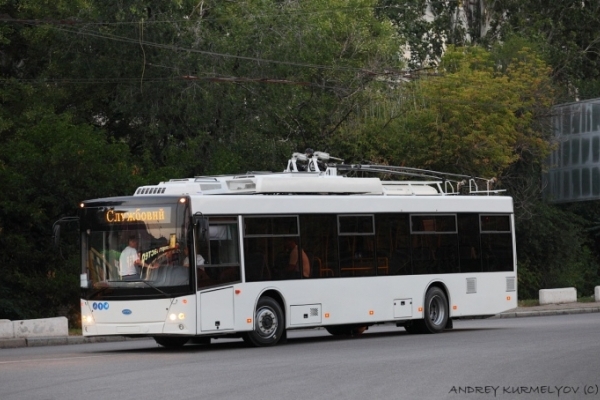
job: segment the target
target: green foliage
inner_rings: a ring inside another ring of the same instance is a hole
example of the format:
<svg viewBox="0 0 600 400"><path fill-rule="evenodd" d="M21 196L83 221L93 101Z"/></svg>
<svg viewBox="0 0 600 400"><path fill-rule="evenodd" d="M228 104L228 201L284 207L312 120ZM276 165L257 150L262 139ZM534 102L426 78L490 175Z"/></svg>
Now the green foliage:
<svg viewBox="0 0 600 400"><path fill-rule="evenodd" d="M121 194L124 189L130 191L141 182L132 172L128 159L128 147L121 143L110 143L100 131L88 125L75 124L68 113L57 114L43 102L44 98L27 86L7 85L3 93L20 93L23 102L16 96L4 96L3 105L5 128L0 139L0 180L3 184L3 190L0 194L0 249L0 262L7 269L0 280L0 292L7 294L0 303L0 318L20 319L69 314L71 310L66 305L77 306L79 257L73 249L67 253L70 257L66 262L58 257L50 242L52 223L61 216L72 215L82 198ZM20 107L20 114L6 112Z"/></svg>
<svg viewBox="0 0 600 400"><path fill-rule="evenodd" d="M450 47L441 62L439 74L380 93L379 108L376 112L365 110L363 119L348 127L339 140L350 144L339 146L353 153L362 152L359 157L385 161L394 165L402 165L482 176L500 176L526 153L535 155L535 162L541 162L548 153L549 145L545 138L548 133L537 129L536 120L552 104L553 95L548 68L530 49L523 47L514 52L511 60L501 59L495 53L478 47L462 48Z"/></svg>
<svg viewBox="0 0 600 400"><path fill-rule="evenodd" d="M50 248L51 225L57 218L73 215L80 199L130 194L137 185L178 177L252 170L281 170L292 151L325 145L330 137L353 111L364 89L384 67L402 67L391 25L373 15L374 0L287 1L253 0L235 2L186 0L115 2L85 1L49 3L31 0L17 2L0 0L2 57L0 71L0 178L5 188L0 197L0 249L0 263L11 272L0 279L0 292L8 294L0 303L0 317L19 318L53 315L66 303L77 309L78 261L71 248L63 248L67 261L60 259Z"/></svg>
<svg viewBox="0 0 600 400"><path fill-rule="evenodd" d="M0 318L30 318L61 314L76 315L79 266L75 233L60 256L50 248L51 225L57 218L73 215L79 200L129 194L139 185L179 177L261 170L280 171L291 153L310 147L353 161L368 161L498 177L514 197L518 223L521 294L533 294L540 286L571 284L586 291L597 278L596 250L581 233L584 223L574 217L582 210L563 210L538 203L541 166L549 148L545 118L555 96L551 78L574 85L586 95L595 93L595 82L585 91L579 82L597 78L595 34L584 26L594 26L597 16L587 3L578 8L563 1L547 6L518 2L443 3L420 0L259 0L225 1L156 0L123 2L79 1L0 0L0 51L0 183L0 262L6 272L0 276ZM401 55L410 43L412 66L436 65L437 71L406 83L398 73L405 65ZM565 235L573 251L560 250L558 235ZM555 243L556 259L544 253L545 243ZM434 18L431 22L421 18L428 6ZM466 13L467 25L461 25L456 12ZM561 6L585 23L561 13Z"/></svg>
<svg viewBox="0 0 600 400"><path fill-rule="evenodd" d="M524 298L537 298L539 288L574 286L582 293L588 294L599 281L597 249L585 234L584 214L559 208L540 202L541 174L545 159L550 149L550 133L547 117L555 96L551 78L551 71L525 40L515 38L488 51L480 47L456 48L450 47L442 59L438 74L402 86L380 87L373 97L377 103L364 108L359 116L343 127L335 145L339 154L351 155L353 159L485 176L497 176L514 200L517 226L519 297ZM590 205L580 206L589 213ZM596 214L586 219L598 219Z"/></svg>
<svg viewBox="0 0 600 400"><path fill-rule="evenodd" d="M600 72L598 65L600 54L600 42L595 28L600 22L600 3L593 1L574 2L569 0L544 1L538 0L529 1L511 0L488 2L451 1L447 2L424 0L380 0L381 12L392 20L400 36L409 47L410 67L417 68L437 65L444 53L446 43L461 46L481 45L489 48L498 43L504 43L515 37L523 38L531 43L535 43L539 53L552 69L553 79L566 90L566 99L600 97Z"/></svg>
<svg viewBox="0 0 600 400"><path fill-rule="evenodd" d="M577 215L569 211L537 201L535 218L518 218L516 227L517 243L517 251L519 262L519 297L524 298L537 298L539 289L562 287L575 287L580 295L588 295L593 294L595 286L600 285L600 278L598 274L598 262L591 249L593 245L585 235L584 230L587 222Z"/></svg>
<svg viewBox="0 0 600 400"><path fill-rule="evenodd" d="M436 66L444 54L447 46L452 45L460 47L469 46L488 46L497 40L497 25L503 19L502 9L503 5L480 1L476 2L415 0L379 0L380 12L392 21L400 36L407 46L406 50L410 55L410 68L419 68Z"/></svg>

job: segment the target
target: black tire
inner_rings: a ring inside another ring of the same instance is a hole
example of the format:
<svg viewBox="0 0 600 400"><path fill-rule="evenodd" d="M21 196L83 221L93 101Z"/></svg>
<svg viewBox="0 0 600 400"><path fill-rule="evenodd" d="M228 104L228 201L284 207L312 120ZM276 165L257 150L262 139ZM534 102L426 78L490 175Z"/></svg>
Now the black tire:
<svg viewBox="0 0 600 400"><path fill-rule="evenodd" d="M332 326L326 326L325 328L327 332L334 336L357 336L362 334L367 328L367 326L357 325L336 325Z"/></svg>
<svg viewBox="0 0 600 400"><path fill-rule="evenodd" d="M447 325L449 316L449 310L447 297L443 290L438 287L434 286L428 289L425 298L423 323L424 333L440 333L444 331Z"/></svg>
<svg viewBox="0 0 600 400"><path fill-rule="evenodd" d="M254 318L254 330L246 333L243 337L245 342L253 346L259 347L274 346L284 337L285 322L283 312L278 302L267 296L259 298L256 308Z"/></svg>
<svg viewBox="0 0 600 400"><path fill-rule="evenodd" d="M164 347L169 348L178 348L182 347L189 341L189 337L171 336L172 337L166 336L157 336L153 338L156 342L156 343Z"/></svg>

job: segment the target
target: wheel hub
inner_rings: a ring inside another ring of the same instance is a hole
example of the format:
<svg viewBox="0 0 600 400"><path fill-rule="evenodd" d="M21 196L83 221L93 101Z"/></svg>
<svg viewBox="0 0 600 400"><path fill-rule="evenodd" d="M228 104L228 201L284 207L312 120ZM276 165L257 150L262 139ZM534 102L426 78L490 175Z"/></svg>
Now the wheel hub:
<svg viewBox="0 0 600 400"><path fill-rule="evenodd" d="M277 317L273 311L269 309L261 309L257 311L257 332L263 337L267 338L273 335L277 328L278 324Z"/></svg>

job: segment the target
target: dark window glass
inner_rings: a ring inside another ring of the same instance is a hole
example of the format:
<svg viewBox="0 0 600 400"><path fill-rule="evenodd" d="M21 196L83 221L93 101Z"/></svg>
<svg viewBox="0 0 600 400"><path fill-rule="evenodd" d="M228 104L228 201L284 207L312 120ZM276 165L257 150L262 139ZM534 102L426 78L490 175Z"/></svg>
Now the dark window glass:
<svg viewBox="0 0 600 400"><path fill-rule="evenodd" d="M569 160L570 150L570 141L566 141L561 144L562 150L562 167L568 167L570 164Z"/></svg>
<svg viewBox="0 0 600 400"><path fill-rule="evenodd" d="M245 231L245 237L254 236L278 236L297 235L299 234L298 227L298 219L296 216L274 217L265 216L265 217L244 217Z"/></svg>
<svg viewBox="0 0 600 400"><path fill-rule="evenodd" d="M428 235L412 235L412 248L413 274L427 274L450 273L459 272L458 263L458 234L432 234Z"/></svg>
<svg viewBox="0 0 600 400"><path fill-rule="evenodd" d="M388 275L407 275L412 273L410 249L410 230L408 214L381 214L376 215L377 239L377 249L378 275L390 274Z"/></svg>
<svg viewBox="0 0 600 400"><path fill-rule="evenodd" d="M581 195L581 187L580 174L580 170L578 169L574 169L571 171L572 181L571 179L572 187L572 194L573 198L578 199Z"/></svg>
<svg viewBox="0 0 600 400"><path fill-rule="evenodd" d="M456 219L454 215L411 215L411 227L413 233L420 232L426 233L435 232L456 232Z"/></svg>
<svg viewBox="0 0 600 400"><path fill-rule="evenodd" d="M592 167L592 177L591 175L592 183L592 195L596 196L600 196L600 170L598 167L594 167L593 169Z"/></svg>
<svg viewBox="0 0 600 400"><path fill-rule="evenodd" d="M270 244L271 238L244 238L244 245L245 278L247 282L265 281L272 280L274 277L272 271L272 264L269 263L271 260L269 256Z"/></svg>
<svg viewBox="0 0 600 400"><path fill-rule="evenodd" d="M244 239L245 256L244 254L246 281L252 282L256 281L275 280L300 279L302 275L301 273L306 269L308 277L310 277L310 266L308 256L302 248L298 236L290 236L286 237L276 236L271 237L252 237Z"/></svg>
<svg viewBox="0 0 600 400"><path fill-rule="evenodd" d="M580 149L580 143L579 139L573 139L571 143L571 165L574 166L578 165L580 163L579 159Z"/></svg>
<svg viewBox="0 0 600 400"><path fill-rule="evenodd" d="M591 192L591 176L590 169L588 168L582 168L581 174L582 192L582 196L589 196Z"/></svg>
<svg viewBox="0 0 600 400"><path fill-rule="evenodd" d="M587 138L586 139L582 139L581 144L581 163L584 164L588 162L590 151L590 140L591 139Z"/></svg>
<svg viewBox="0 0 600 400"><path fill-rule="evenodd" d="M563 182L562 180L563 198L568 200L571 196L570 185L570 173L567 171L563 171Z"/></svg>
<svg viewBox="0 0 600 400"><path fill-rule="evenodd" d="M373 215L347 215L338 217L339 225L339 234L373 234L374 230Z"/></svg>
<svg viewBox="0 0 600 400"><path fill-rule="evenodd" d="M457 214L458 224L459 253L460 263L460 272L481 272L482 268L481 261L480 230L479 222L480 222L479 214Z"/></svg>
<svg viewBox="0 0 600 400"><path fill-rule="evenodd" d="M513 261L512 238L510 233L481 233L483 272L509 271L513 271Z"/></svg>
<svg viewBox="0 0 600 400"><path fill-rule="evenodd" d="M198 287L204 287L224 284L241 281L238 238L238 227L237 218L213 218L209 218L209 228L206 240L198 240L195 247L195 256L189 257L186 254L186 264L191 267L196 266L197 282Z"/></svg>
<svg viewBox="0 0 600 400"><path fill-rule="evenodd" d="M376 275L376 266L377 264L375 251L375 235L357 235L355 236L339 236L340 262L340 270L341 276L371 276Z"/></svg>
<svg viewBox="0 0 600 400"><path fill-rule="evenodd" d="M510 232L510 220L508 215L481 215L481 232Z"/></svg>
<svg viewBox="0 0 600 400"><path fill-rule="evenodd" d="M337 217L334 215L326 215L300 215L300 221L302 245L311 263L311 278L330 278L339 276L339 269L337 243Z"/></svg>

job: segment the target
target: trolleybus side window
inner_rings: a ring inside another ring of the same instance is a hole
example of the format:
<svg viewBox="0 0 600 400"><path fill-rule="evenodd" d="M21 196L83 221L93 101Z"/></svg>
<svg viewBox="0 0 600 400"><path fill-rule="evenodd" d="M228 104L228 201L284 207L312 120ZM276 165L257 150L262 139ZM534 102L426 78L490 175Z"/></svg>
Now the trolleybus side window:
<svg viewBox="0 0 600 400"><path fill-rule="evenodd" d="M310 261L312 269L311 278L328 278L340 276L338 259L337 240L337 220L336 215L330 214L310 214L310 215L300 215L300 222L301 238L303 249L306 253Z"/></svg>
<svg viewBox="0 0 600 400"><path fill-rule="evenodd" d="M237 217L212 217L208 219L208 229L204 235L200 234L196 235L197 239L195 249L195 253L198 287L203 287L241 281L239 254L238 231Z"/></svg>
<svg viewBox="0 0 600 400"><path fill-rule="evenodd" d="M411 215L412 250L413 274L455 273L459 271L458 254L458 237L456 223L456 215Z"/></svg>
<svg viewBox="0 0 600 400"><path fill-rule="evenodd" d="M458 214L458 229L459 245L460 267L460 272L481 272L482 270L481 251L479 219L479 214L471 213L466 213L462 214Z"/></svg>
<svg viewBox="0 0 600 400"><path fill-rule="evenodd" d="M375 236L374 215L339 215L338 220L340 263L340 268L341 276L369 276L377 274L377 257L375 243ZM382 274L388 273L383 271L384 265L382 265Z"/></svg>
<svg viewBox="0 0 600 400"><path fill-rule="evenodd" d="M412 274L410 246L410 230L408 214L401 214L380 214L376 215L377 239L377 249L378 265L389 265L388 275L405 275ZM385 270L379 267L379 275L384 274Z"/></svg>
<svg viewBox="0 0 600 400"><path fill-rule="evenodd" d="M245 272L246 280L250 282L280 279L299 279L304 268L304 254L300 240L298 216L245 216L244 221L244 246ZM298 254L298 260L291 260L289 255Z"/></svg>
<svg viewBox="0 0 600 400"><path fill-rule="evenodd" d="M513 261L512 238L510 223L510 219L508 215L484 215L483 213L480 217L481 225L481 240L483 267L483 272L509 271L513 271Z"/></svg>

